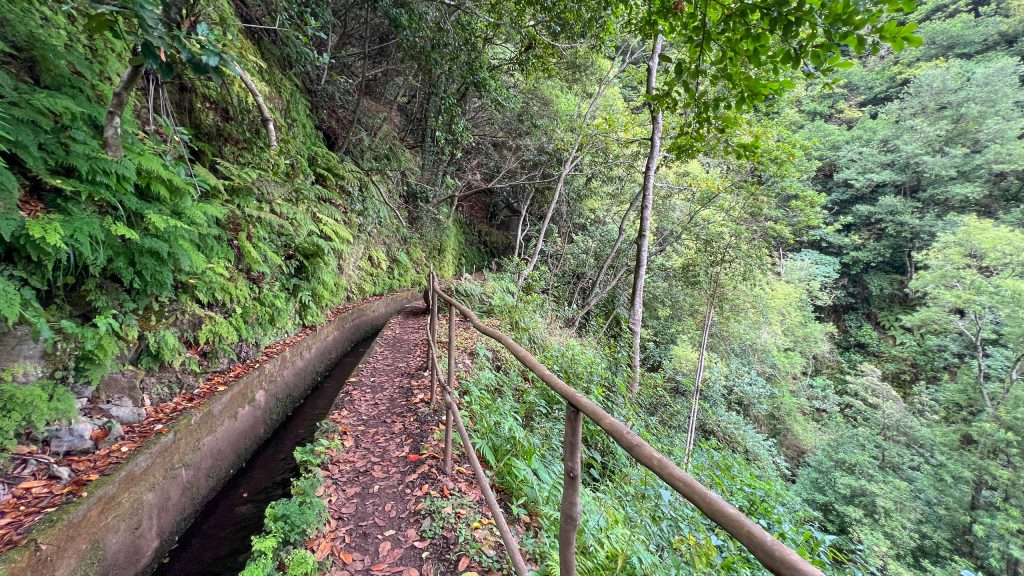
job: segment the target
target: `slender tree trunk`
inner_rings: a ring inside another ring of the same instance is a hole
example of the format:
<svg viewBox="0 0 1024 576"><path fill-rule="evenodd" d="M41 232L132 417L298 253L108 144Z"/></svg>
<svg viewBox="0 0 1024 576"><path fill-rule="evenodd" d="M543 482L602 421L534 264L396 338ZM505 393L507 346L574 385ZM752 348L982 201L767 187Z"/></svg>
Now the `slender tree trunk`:
<svg viewBox="0 0 1024 576"><path fill-rule="evenodd" d="M332 17L329 28L326 51L326 60L321 78L320 84L321 88L325 85L330 69L331 60L330 56L333 50L335 39L333 35L333 26L334 20Z"/></svg>
<svg viewBox="0 0 1024 576"><path fill-rule="evenodd" d="M525 233L524 224L526 222L529 205L532 200L533 195L531 192L522 204L516 232L516 240L514 254L514 259L518 260L519 259L523 244L523 238Z"/></svg>
<svg viewBox="0 0 1024 576"><path fill-rule="evenodd" d="M1006 400L1012 390L1016 384L1024 375L1022 375L1021 371L1024 366L1024 354L1021 354L1012 362L1010 372L1002 393L1001 403Z"/></svg>
<svg viewBox="0 0 1024 576"><path fill-rule="evenodd" d="M699 352L698 364L695 377L691 408L688 425L688 431L685 450L684 470L689 472L696 432L696 427L698 416L698 410L705 364L707 347L710 329L712 321L720 274L716 271L711 288L706 309Z"/></svg>
<svg viewBox="0 0 1024 576"><path fill-rule="evenodd" d="M630 203L623 214L618 227L616 240L602 264L588 294L588 298L594 292L596 287L601 283L611 263L617 254L625 237L628 218L639 200L641 195L638 193L633 196Z"/></svg>
<svg viewBox="0 0 1024 576"><path fill-rule="evenodd" d="M989 420L993 419L995 415L995 408L987 389L986 384L985 350L981 323L977 313L972 314L976 329L972 334L961 326L961 330L971 339L975 349L976 371L976 380L987 414Z"/></svg>
<svg viewBox="0 0 1024 576"><path fill-rule="evenodd" d="M633 198L623 214L618 227L617 237L590 286L583 300L583 304L578 311L569 322L569 328L575 330L585 314L597 304L618 281L625 271L621 269L607 287L600 286L612 262L617 255L626 234L626 224L630 215L641 195L637 193Z"/></svg>
<svg viewBox="0 0 1024 576"><path fill-rule="evenodd" d="M370 7L366 4L364 15L364 35L363 58L362 67L358 84L357 97L355 105L352 114L352 118L344 139L339 149L339 155L344 155L355 130L358 120L364 97L364 87L369 57L369 19Z"/></svg>
<svg viewBox="0 0 1024 576"><path fill-rule="evenodd" d="M278 146L278 142L274 119L261 94L250 76L235 62L238 75L240 79L250 93L260 113L268 137L270 150L275 150Z"/></svg>
<svg viewBox="0 0 1024 576"><path fill-rule="evenodd" d="M526 267L521 273L516 284L521 287L527 277L536 266L546 233L558 203L568 175L583 157L577 157L583 134L582 129L559 173L549 206L540 226L537 239Z"/></svg>
<svg viewBox="0 0 1024 576"><path fill-rule="evenodd" d="M616 287L628 269L628 265L620 268L618 270L611 280L595 294L588 299L581 308L579 312L571 321L569 327L575 330L584 315L605 298L610 291ZM666 251L681 237L681 234L674 234L670 233L663 236L654 250L649 254L648 261L652 260Z"/></svg>
<svg viewBox="0 0 1024 576"><path fill-rule="evenodd" d="M616 54L607 73L599 85L583 117L580 129L571 149L559 173L549 206L538 232L538 237L530 258L517 281L517 286L522 286L528 276L536 266L549 224L556 209L568 175L578 164L584 158L580 151L589 120L595 111L598 102L612 82L625 68L628 64L629 58L616 69L617 61L621 51Z"/></svg>
<svg viewBox="0 0 1024 576"><path fill-rule="evenodd" d="M109 157L120 158L124 156L121 135L121 131L123 112L129 97L139 80L143 72L143 66L139 64L130 66L122 76L112 95L106 114L103 133L104 148Z"/></svg>
<svg viewBox="0 0 1024 576"><path fill-rule="evenodd" d="M630 391L634 394L639 390L640 376L640 351L644 287L647 268L649 249L650 223L652 209L654 180L658 165L662 132L662 111L656 104L650 102L651 126L650 146L641 193L640 223L637 238L637 248L631 306L628 324L632 335L632 353ZM662 48L663 38L659 33L654 41L651 58L648 64L646 93L650 97L655 94L659 59Z"/></svg>
<svg viewBox="0 0 1024 576"><path fill-rule="evenodd" d="M619 268L610 281L596 293L591 296L584 304L576 315L571 319L569 327L573 330L577 329L584 316L606 297L608 293L618 285L628 269L628 264Z"/></svg>

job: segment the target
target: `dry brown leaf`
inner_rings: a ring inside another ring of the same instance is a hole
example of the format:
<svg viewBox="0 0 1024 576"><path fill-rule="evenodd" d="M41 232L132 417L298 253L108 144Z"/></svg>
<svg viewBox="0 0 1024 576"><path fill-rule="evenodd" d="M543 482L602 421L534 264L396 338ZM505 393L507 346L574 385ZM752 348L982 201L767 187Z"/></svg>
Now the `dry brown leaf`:
<svg viewBox="0 0 1024 576"><path fill-rule="evenodd" d="M318 562L322 561L330 554L332 547L332 543L328 540L323 540L320 544L315 553L315 557Z"/></svg>

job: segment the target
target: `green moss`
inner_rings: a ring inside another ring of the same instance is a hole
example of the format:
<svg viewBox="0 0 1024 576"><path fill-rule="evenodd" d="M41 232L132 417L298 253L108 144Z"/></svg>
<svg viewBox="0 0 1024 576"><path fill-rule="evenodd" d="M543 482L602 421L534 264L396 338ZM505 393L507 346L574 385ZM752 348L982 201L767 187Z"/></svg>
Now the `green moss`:
<svg viewBox="0 0 1024 576"><path fill-rule="evenodd" d="M73 576L100 576L99 567L99 562L103 555L103 550L101 545L97 543L92 545L88 554L80 564L76 568Z"/></svg>

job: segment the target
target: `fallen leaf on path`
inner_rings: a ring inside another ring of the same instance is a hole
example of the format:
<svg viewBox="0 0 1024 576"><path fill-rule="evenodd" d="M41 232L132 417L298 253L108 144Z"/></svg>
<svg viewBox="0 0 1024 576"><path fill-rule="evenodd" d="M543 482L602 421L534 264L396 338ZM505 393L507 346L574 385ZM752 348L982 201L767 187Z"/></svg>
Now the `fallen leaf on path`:
<svg viewBox="0 0 1024 576"><path fill-rule="evenodd" d="M322 561L328 556L331 551L332 547L332 543L328 540L324 540L319 546L316 551L315 557L318 562Z"/></svg>

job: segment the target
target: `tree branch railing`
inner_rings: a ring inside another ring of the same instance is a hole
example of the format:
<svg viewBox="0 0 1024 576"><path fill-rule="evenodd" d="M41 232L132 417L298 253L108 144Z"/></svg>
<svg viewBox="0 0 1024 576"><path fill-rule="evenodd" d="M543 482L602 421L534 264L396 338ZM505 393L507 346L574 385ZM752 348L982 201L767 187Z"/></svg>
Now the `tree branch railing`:
<svg viewBox="0 0 1024 576"><path fill-rule="evenodd" d="M460 437L465 453L494 520L517 576L529 576L529 569L499 506L467 433L456 398L454 327L459 313L478 332L501 344L525 367L566 401L565 430L563 442L563 490L560 511L559 538L559 563L561 576L576 576L576 542L580 513L581 456L583 415L589 418L636 461L652 472L738 541L769 571L780 576L824 576L822 572L714 492L701 484L597 404L568 385L511 338L495 328L483 324L470 308L444 292L431 269L427 299L430 310L430 319L427 326L431 380L431 406L435 406L435 388L440 387L446 409L444 469L447 475L451 472L451 443L453 422ZM438 304L441 300L449 305L447 380L442 380L436 340Z"/></svg>

